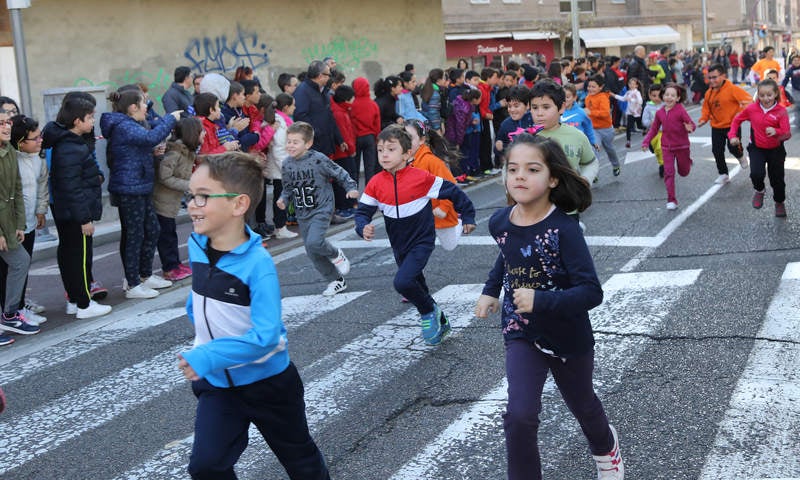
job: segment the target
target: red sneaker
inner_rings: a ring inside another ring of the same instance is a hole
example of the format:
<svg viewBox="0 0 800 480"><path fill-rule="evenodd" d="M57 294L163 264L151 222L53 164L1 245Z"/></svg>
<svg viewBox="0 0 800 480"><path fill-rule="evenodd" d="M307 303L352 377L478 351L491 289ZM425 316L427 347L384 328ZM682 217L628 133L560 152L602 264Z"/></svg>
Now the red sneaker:
<svg viewBox="0 0 800 480"><path fill-rule="evenodd" d="M180 269L189 275L193 274L192 273L192 270L190 266L182 264L180 264L178 268Z"/></svg>
<svg viewBox="0 0 800 480"><path fill-rule="evenodd" d="M164 272L164 279L172 281L178 281L186 278L192 274L188 273L180 268L180 266L172 270Z"/></svg>
<svg viewBox="0 0 800 480"><path fill-rule="evenodd" d="M90 284L90 296L92 300L100 300L106 298L109 291L98 282L95 281Z"/></svg>

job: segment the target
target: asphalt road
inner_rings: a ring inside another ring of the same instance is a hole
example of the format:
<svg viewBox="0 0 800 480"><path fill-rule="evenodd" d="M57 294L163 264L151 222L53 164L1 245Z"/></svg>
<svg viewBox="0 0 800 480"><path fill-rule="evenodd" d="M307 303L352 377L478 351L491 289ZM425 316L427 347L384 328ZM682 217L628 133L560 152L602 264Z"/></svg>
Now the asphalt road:
<svg viewBox="0 0 800 480"><path fill-rule="evenodd" d="M731 157L732 183L716 187L708 126L692 135L694 165L688 178L677 178L679 210L667 212L665 191L654 158L642 158L634 148L619 177L614 177L604 157L592 207L581 218L605 293L605 303L590 313L597 337L595 387L620 435L628 479L735 479L800 478L800 380L796 374L800 353L800 163L797 138L787 142L787 219L774 218L770 192L762 210L751 208L752 184ZM325 286L296 241L270 243L280 276L291 354L304 379L310 424L336 479L499 479L505 476L502 422L505 394L503 349L498 317L480 321L470 314L497 252L485 227L489 216L506 201L498 178L465 188L478 210L478 228L452 253L437 248L426 270L428 284L454 324L453 335L435 349L420 344L416 315L391 288L395 262L384 242L364 243L347 227L332 232L333 241L343 247L353 264L346 292L328 301L319 295ZM152 300L125 301L116 242L96 246L94 275L109 288L110 316L80 322L64 314L63 291L53 257L39 254L32 267L31 296L47 306L49 319L40 334L0 348L0 381L10 401L0 420L0 479L185 479L196 402L175 366L174 355L191 343L192 330L182 310L190 282L185 281ZM594 479L594 466L582 434L550 382L545 389L540 441L545 479ZM254 434L237 470L241 478L286 478L259 436ZM621 156L625 156L624 137L615 141ZM181 225L180 236L185 239L190 225Z"/></svg>

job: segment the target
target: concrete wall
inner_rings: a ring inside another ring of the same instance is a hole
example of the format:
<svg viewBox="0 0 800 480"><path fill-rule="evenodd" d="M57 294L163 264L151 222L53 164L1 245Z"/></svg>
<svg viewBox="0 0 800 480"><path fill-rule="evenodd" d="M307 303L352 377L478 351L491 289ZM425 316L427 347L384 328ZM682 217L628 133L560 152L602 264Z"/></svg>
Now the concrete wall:
<svg viewBox="0 0 800 480"><path fill-rule="evenodd" d="M339 0L334 2L310 0L278 1L240 0L236 2L153 0L116 0L112 2L97 0L37 0L23 14L32 96L36 116L43 118L42 92L48 89L76 86L107 85L111 88L129 83L143 82L149 85L151 97L158 98L171 84L174 67L185 64L200 72L218 72L232 75L236 67L243 64L253 66L265 89L275 93L277 75L284 71L295 73L305 69L310 61L332 55L346 75L348 83L357 76L366 76L371 80L401 71L407 62L414 63L419 73L445 64L441 0L397 0L390 2Z"/></svg>

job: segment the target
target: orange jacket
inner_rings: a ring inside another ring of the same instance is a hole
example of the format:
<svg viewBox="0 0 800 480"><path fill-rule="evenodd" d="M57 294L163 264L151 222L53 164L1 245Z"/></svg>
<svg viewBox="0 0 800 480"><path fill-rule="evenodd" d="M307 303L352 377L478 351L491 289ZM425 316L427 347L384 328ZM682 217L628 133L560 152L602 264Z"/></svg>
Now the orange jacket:
<svg viewBox="0 0 800 480"><path fill-rule="evenodd" d="M751 71L755 72L758 76L759 81L764 79L765 77L764 73L766 70L773 69L780 73L782 68L779 62L773 59L762 58L758 61L751 67Z"/></svg>
<svg viewBox="0 0 800 480"><path fill-rule="evenodd" d="M711 128L729 128L735 115L741 111L750 103L752 103L752 98L748 92L727 80L726 79L718 89L711 88L706 91L702 107L702 112L698 123L704 123L710 120Z"/></svg>
<svg viewBox="0 0 800 480"><path fill-rule="evenodd" d="M613 124L612 125L610 98L610 92L603 91L596 94L587 96L585 100L585 106L588 111L588 115L592 122L593 128L600 129L611 128Z"/></svg>
<svg viewBox="0 0 800 480"><path fill-rule="evenodd" d="M425 171L442 178L455 184L456 181L451 172L443 160L436 156L427 145L422 144L418 149L411 161L412 166ZM435 225L436 229L452 227L458 225L458 216L451 201L445 200L432 199L431 204L434 209L438 207L446 213L446 218L434 217Z"/></svg>

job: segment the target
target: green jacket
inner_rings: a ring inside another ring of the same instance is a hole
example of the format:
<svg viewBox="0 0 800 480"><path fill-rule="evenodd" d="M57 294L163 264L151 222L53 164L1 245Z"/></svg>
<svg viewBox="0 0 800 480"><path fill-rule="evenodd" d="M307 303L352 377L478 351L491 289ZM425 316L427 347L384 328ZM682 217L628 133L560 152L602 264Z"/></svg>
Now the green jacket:
<svg viewBox="0 0 800 480"><path fill-rule="evenodd" d="M25 231L25 219L24 200L22 190L22 184L17 163L16 152L9 143L0 144L0 235L5 237L9 250L16 249L19 245L16 235L17 230Z"/></svg>

